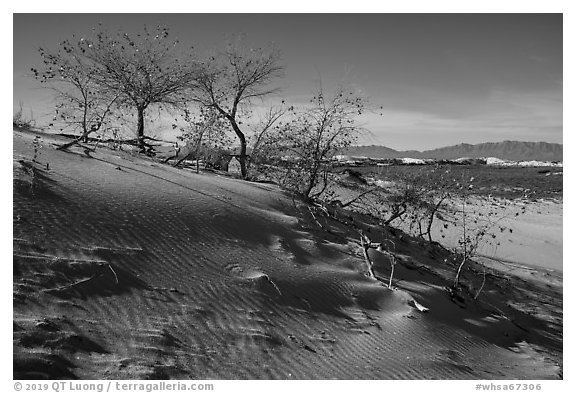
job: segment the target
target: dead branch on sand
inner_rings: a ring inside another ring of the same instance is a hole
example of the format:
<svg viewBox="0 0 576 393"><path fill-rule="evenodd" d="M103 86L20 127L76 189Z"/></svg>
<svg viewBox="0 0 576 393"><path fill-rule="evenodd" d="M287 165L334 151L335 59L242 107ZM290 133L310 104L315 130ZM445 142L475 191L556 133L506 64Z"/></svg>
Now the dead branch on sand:
<svg viewBox="0 0 576 393"><path fill-rule="evenodd" d="M371 247L371 243L372 244L370 240L367 236L362 233L360 233L360 239L364 256L366 265L371 278L372 278L376 279L373 269L373 263L370 258L368 251Z"/></svg>
<svg viewBox="0 0 576 393"><path fill-rule="evenodd" d="M373 263L368 252L369 249L374 249L387 255L390 261L391 271L387 287L392 290L392 283L396 261L395 255L385 243L389 242L395 250L395 244L392 240L388 239L381 243L373 243L368 236L364 234L363 230L357 226L354 222L348 222L336 216L336 211L331 212L326 205L314 201L311 206L307 206L312 218L319 227L328 233L343 236L340 234L336 233L326 226L321 223L314 211L315 209L323 214L324 216L348 227L352 227L360 231L360 243L354 242L362 247L364 259L370 278L378 280L373 269Z"/></svg>
<svg viewBox="0 0 576 393"><path fill-rule="evenodd" d="M281 297L282 295L282 293L276 284L268 275L264 274L264 276L263 276L272 286L278 293Z"/></svg>
<svg viewBox="0 0 576 393"><path fill-rule="evenodd" d="M55 288L44 289L44 291L61 291L70 289L74 287L88 282L103 275L103 272L93 274L91 277L83 279L77 281L70 284ZM100 267L104 266L108 267L114 276L117 286L119 283L118 277L112 266L107 262L100 264Z"/></svg>
<svg viewBox="0 0 576 393"><path fill-rule="evenodd" d="M371 248L376 250L387 255L390 261L391 271L389 278L388 287L390 289L392 289L392 282L394 273L394 269L396 264L396 259L395 255L389 248L385 243L389 242L395 250L395 244L391 239L386 239L381 243L377 243L371 242L370 238L362 232L360 234L361 246L363 250L365 261L372 278L376 278L373 269L373 263L370 258L368 251Z"/></svg>
<svg viewBox="0 0 576 393"><path fill-rule="evenodd" d="M394 253L390 251L387 247L383 246L383 243L388 242L389 243L391 244L395 251L396 246L394 242L393 241L389 239L385 239L384 242L379 244L376 249L381 252L386 253L388 256L390 261L391 271L389 279L388 289L392 289L392 282L394 273L394 269L396 264L396 258Z"/></svg>

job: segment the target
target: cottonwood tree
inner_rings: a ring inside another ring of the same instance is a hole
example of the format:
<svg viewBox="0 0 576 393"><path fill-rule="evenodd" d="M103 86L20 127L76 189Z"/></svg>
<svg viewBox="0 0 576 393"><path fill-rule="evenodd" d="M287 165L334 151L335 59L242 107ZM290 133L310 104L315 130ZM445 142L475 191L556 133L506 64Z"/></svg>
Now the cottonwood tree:
<svg viewBox="0 0 576 393"><path fill-rule="evenodd" d="M349 88L339 87L334 95L326 98L323 89L320 85L315 95L310 101L311 106L295 113L292 119L285 124L280 130L279 146L287 157L284 161L284 168L286 172L285 185L308 200L320 197L326 190L330 182L331 159L334 155L354 142L362 129L357 122L357 117L363 113L366 105L366 100Z"/></svg>
<svg viewBox="0 0 576 393"><path fill-rule="evenodd" d="M144 27L143 32L134 35L120 32L112 34L105 31L98 31L93 38L80 39L79 48L83 55L96 65L98 71L95 75L96 82L101 88L118 93L120 102L124 107L136 110L137 122L136 132L138 144L141 150L145 150L145 113L150 106L156 104L164 108L176 107L185 104L190 91L193 87L202 67L190 51L178 50L179 41L171 39L167 27L158 27L153 32Z"/></svg>
<svg viewBox="0 0 576 393"><path fill-rule="evenodd" d="M191 100L201 106L214 109L220 116L228 121L238 139L240 146L238 157L240 164L242 177L247 178L247 140L245 131L242 127L242 110L250 106L256 99L260 99L278 90L268 86L283 74L284 67L280 64L280 52L274 48L260 48L244 49L239 43L227 45L226 49L222 52L209 58L203 71L196 80L196 88L192 93Z"/></svg>
<svg viewBox="0 0 576 393"><path fill-rule="evenodd" d="M77 139L58 147L62 150L82 140L87 143L89 134L100 131L107 123L117 101L120 93L104 86L99 83L99 76L102 72L102 68L87 57L84 43L82 39L78 41L72 40L65 40L60 43L57 51L53 51L43 48L38 49L44 63L41 68L32 68L34 78L55 93L55 112L50 126L54 126L54 123L60 123L63 130L68 128L74 131L80 130L81 136Z"/></svg>

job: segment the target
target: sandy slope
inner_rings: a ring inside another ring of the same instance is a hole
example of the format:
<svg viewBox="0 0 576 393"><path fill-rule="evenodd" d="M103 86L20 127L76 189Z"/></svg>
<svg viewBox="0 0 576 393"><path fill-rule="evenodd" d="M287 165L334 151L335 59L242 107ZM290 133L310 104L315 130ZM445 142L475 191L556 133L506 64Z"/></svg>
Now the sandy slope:
<svg viewBox="0 0 576 393"><path fill-rule="evenodd" d="M478 224L470 223L471 228L487 227L489 233L493 233L497 236L494 240L488 235L481 242L478 253L487 257L509 262L541 267L561 271L563 267L563 205L561 201L543 200L537 202L526 200L517 200L513 201L493 198L477 197L470 200L466 206L469 216L468 221L479 220ZM448 247L457 247L457 239L462 236L461 229L451 225L446 229L442 227L445 221L437 220L433 233L433 237ZM490 219L495 225L487 225L485 220L490 213L494 214Z"/></svg>
<svg viewBox="0 0 576 393"><path fill-rule="evenodd" d="M395 239L399 258L394 291L366 277L355 231L325 219L323 225L331 230L328 234L313 221L306 207L272 185L249 183L208 173L199 174L173 168L147 159L101 149L87 156L81 147L69 153L56 151L49 145L55 140L45 136L38 161L45 170L37 171L35 191L30 190L31 175L24 169L32 156L32 134L14 132L14 378L296 379L544 379L561 377L562 337L562 277L544 282L540 277L495 279L486 285L484 301L460 303L446 294L450 268L439 263L445 250L424 247L415 240L401 235ZM374 251L377 276L387 282L388 259ZM425 314L412 307L414 299L431 310ZM536 303L545 294L550 304Z"/></svg>

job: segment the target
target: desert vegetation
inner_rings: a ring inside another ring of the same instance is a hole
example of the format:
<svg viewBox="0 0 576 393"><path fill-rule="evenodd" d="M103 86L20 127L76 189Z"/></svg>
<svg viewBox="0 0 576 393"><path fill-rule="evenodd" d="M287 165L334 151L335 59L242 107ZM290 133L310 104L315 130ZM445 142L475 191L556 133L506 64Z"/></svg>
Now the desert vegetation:
<svg viewBox="0 0 576 393"><path fill-rule="evenodd" d="M110 126L112 119L121 124L125 121L125 110L132 110L136 112L137 124L135 132L138 146L141 150L145 151L145 112L152 105L156 105L163 109L182 106L185 102L184 95L198 78L200 66L196 60L188 53L178 50L178 41L170 39L168 30L160 27L153 31L144 28L142 33L133 37L125 33L109 33L103 29L94 30L92 36L78 38L74 37L59 44L59 49L55 52L42 48L38 49L44 64L40 69L32 68L33 76L58 94L54 120L73 130L80 128L84 141L89 134Z"/></svg>
<svg viewBox="0 0 576 393"><path fill-rule="evenodd" d="M32 69L34 78L55 93L56 103L52 127L59 126L61 131L69 130L80 135L57 148L66 149L80 142L87 143L90 136L112 134L115 147L122 147L119 135L134 114L137 120L133 140L125 140L150 155L156 154L145 131L145 115L152 106L173 119L172 129L180 130L179 141L163 160L177 165L194 158L198 174L201 162L205 167L226 170L231 159L238 159L242 179L272 181L305 201L325 217L335 217L334 209L359 212L377 219L381 229L397 226L431 243L439 244L435 236L445 237L442 232L450 226L458 228L457 244L453 247L455 264L453 290L459 290L462 269L482 245L489 242L497 245L497 232L506 230L496 212L487 213L489 217L472 218L466 203L480 189L473 177L448 166L425 167L418 170L395 170L368 181L355 167L345 170L334 165L332 157L352 145L364 130L358 120L363 113L372 109L368 100L346 84L327 90L320 82L308 104L301 107L290 106L283 100L281 106L270 106L254 121L255 103L281 92L275 85L285 72L280 50L276 47L250 48L241 38L226 44L224 50L212 52L203 57L192 50L181 48L167 28L144 29L139 34L111 33L98 26L90 36L73 37L60 43L57 51L39 48L44 66ZM387 254L391 261L390 288L395 260L393 242L389 238L375 244L363 231L360 244L371 277L375 278L368 250L373 249ZM24 123L21 108L14 118L14 125ZM438 221L442 221L439 231L433 231Z"/></svg>
<svg viewBox="0 0 576 393"><path fill-rule="evenodd" d="M441 244L445 229L457 228L457 242L452 248L456 262L453 290L459 289L462 269L484 244L498 245L498 233L507 230L501 221L510 215L524 212L488 212L485 217L470 217L469 200L477 195L517 197L517 187L508 188L509 195L502 195L502 184L495 189L485 187L501 177L474 176L450 165L426 166L422 168L396 167L380 168L377 174L367 172L366 168L343 168L334 164L332 158L352 145L364 131L358 118L366 111L372 111L370 102L347 84L328 89L319 83L307 104L297 107L282 100L281 105L265 107L265 99L282 94L277 85L285 70L280 50L273 46L252 48L241 38L226 43L223 50L215 50L202 56L193 49L182 48L165 26L150 30L146 27L138 34L108 32L99 26L91 34L62 41L56 51L39 48L44 66L32 69L34 78L55 93L56 101L53 121L50 126L80 134L57 148L66 149L80 142L87 143L91 134L99 135L98 141L111 134L114 149L128 142L149 155L156 155L152 139L145 132L146 115L154 106L164 118L173 118L172 129L179 131L178 141L161 159L177 166L194 159L197 174L201 167L227 170L231 160L238 160L240 177L246 180L271 181L302 199L317 211L317 215L333 216L333 209L358 212L376 218L381 229L398 227L432 244ZM360 245L372 278L371 265L368 250L375 249L395 258L389 242L374 243L362 232ZM134 116L137 120L133 131L134 139L121 140ZM534 197L538 190L537 186L522 188L524 198ZM27 128L21 108L14 116L14 123ZM506 183L514 185L515 179L505 178Z"/></svg>
<svg viewBox="0 0 576 393"><path fill-rule="evenodd" d="M237 346L263 346L272 354L279 348L295 348L310 356L317 353L312 344L287 330L279 334L273 329L272 306L287 307L300 324L306 325L305 313L319 313L323 323L344 331L361 320L362 341L372 328L386 331L369 313L375 310L400 310L413 319L442 307L462 313L458 323L479 315L486 320L508 321L504 332L525 330L516 313L512 317L500 310L508 299L497 291L512 287L513 279L501 270L489 268L483 259L500 246L501 237L514 231L509 221L526 213L527 202L562 193L562 186L553 175L530 183L517 167L503 171L472 166L433 165L362 168L342 166L333 159L368 131L362 126L361 115L374 110L371 102L349 84L327 87L319 82L305 103L295 106L282 97L278 85L285 69L278 47L250 48L242 39L226 44L223 49L203 55L180 45L167 28L144 29L138 34L114 33L97 26L90 35L71 38L60 43L57 50L39 49L43 66L32 69L33 77L53 92L56 101L50 129L66 135L51 138L57 149L45 149L48 144L35 134L29 150L22 135L17 148L31 157L22 160L14 182L20 208L27 212L36 204L49 212L27 219L43 230L45 222L59 221L49 209L56 209L73 222L70 238L94 235L98 244L76 250L59 250L60 245L38 246L33 243L43 234L28 235L27 221L18 219L15 240L21 253L15 259L15 277L33 276L15 284L15 304L24 305L30 293L57 294L60 304L73 304L79 296L131 296L139 291L152 291L161 298L161 313L174 312L174 324L145 332L141 350L150 350L156 342L162 343L161 356L209 370L216 355L202 345L188 343L193 333L176 339L167 331L178 326L188 332L193 321L208 333L223 320L207 322L213 315L207 305L216 293L221 294L227 312L249 318L241 338L228 331L218 343L221 354ZM79 329L62 320L59 327L46 332L59 354L68 350L70 337L82 336ZM167 143L154 137L149 125L155 112L161 125L177 132L177 141ZM157 378L179 374L178 366L166 371L156 364L144 373L128 356L122 360L146 377ZM130 269L142 269L141 259L172 279L164 281ZM62 188L51 180L49 159L59 162L62 182L71 182ZM12 120L15 128L31 131L34 122L25 119L21 107ZM92 349L77 349L84 358L95 352L107 357L108 351L86 338ZM185 295L206 300L206 304L184 304L176 313L170 304L183 304ZM312 338L323 345L336 342L324 328ZM82 168L98 167L84 181L67 160ZM223 271L240 284L217 287ZM147 241L135 240L128 234L138 227ZM226 172L233 161L239 164L237 179ZM34 346L24 332L17 334L26 349ZM148 310L148 298L143 302L136 296L129 300ZM106 141L112 149L93 160ZM63 361L59 376L69 376L70 368ZM90 307L107 309L106 301L96 300ZM47 325L22 326L21 330L42 330ZM110 375L125 377L129 371L119 368ZM94 224L89 229L80 225L81 217ZM265 294L265 301L250 299L254 293ZM457 326L485 338L476 328ZM198 273L202 285L190 284ZM119 239L101 237L113 231ZM351 265L357 276L346 276ZM547 342L539 334L534 342ZM77 182L81 191L70 191ZM36 261L48 259L46 267ZM254 305L266 308L266 315Z"/></svg>

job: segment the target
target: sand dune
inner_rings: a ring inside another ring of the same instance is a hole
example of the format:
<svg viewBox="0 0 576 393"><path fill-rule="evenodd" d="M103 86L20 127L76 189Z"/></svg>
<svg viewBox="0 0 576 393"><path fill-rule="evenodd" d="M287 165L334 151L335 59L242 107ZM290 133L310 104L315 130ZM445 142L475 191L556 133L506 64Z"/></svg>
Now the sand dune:
<svg viewBox="0 0 576 393"><path fill-rule="evenodd" d="M442 250L431 249L406 236L396 239L399 260L393 290L366 276L356 232L337 223L324 222L332 231L327 233L312 220L306 206L270 184L250 183L211 173L198 174L125 153L100 149L88 155L79 147L63 153L50 146L56 139L44 135L34 187L26 164L32 156L32 134L14 131L14 337L14 378L221 379L550 379L562 377L562 276L547 277L539 269L529 280L513 276L488 283L482 301L458 303L445 292L451 268L440 263ZM377 276L387 283L389 267L387 258L373 250ZM423 314L414 307L414 300L431 310ZM550 304L537 304L540 294L547 294Z"/></svg>
<svg viewBox="0 0 576 393"><path fill-rule="evenodd" d="M466 208L469 213L469 220L481 220L493 212L496 224L492 226L488 225L489 232L497 235L496 239L483 242L478 252L485 257L516 263L563 271L563 205L561 201L543 200L536 202L525 200L506 201L494 198L478 198L470 200ZM461 235L454 226L449 226L447 230L441 226L446 222L438 219L433 231L433 237L451 247L457 247L457 238ZM482 220L478 226L486 225Z"/></svg>

